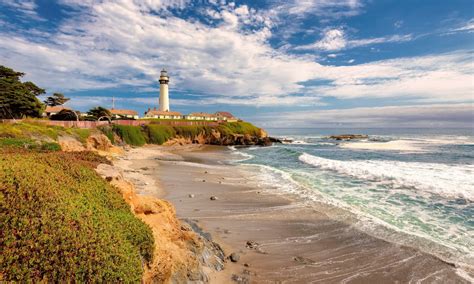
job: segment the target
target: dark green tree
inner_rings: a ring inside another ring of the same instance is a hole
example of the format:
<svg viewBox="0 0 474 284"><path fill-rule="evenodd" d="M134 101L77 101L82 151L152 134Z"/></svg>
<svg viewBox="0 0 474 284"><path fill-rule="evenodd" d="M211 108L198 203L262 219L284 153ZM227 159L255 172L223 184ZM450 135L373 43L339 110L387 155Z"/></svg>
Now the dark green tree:
<svg viewBox="0 0 474 284"><path fill-rule="evenodd" d="M69 121L74 121L80 118L80 113L76 111L76 112L72 110L66 109L64 109L59 112L55 114L50 116L51 121L52 120Z"/></svg>
<svg viewBox="0 0 474 284"><path fill-rule="evenodd" d="M47 105L52 107L55 106L62 105L71 99L65 97L62 93L54 93L53 95L47 98L44 102Z"/></svg>
<svg viewBox="0 0 474 284"><path fill-rule="evenodd" d="M109 110L103 107L99 106L91 109L87 112L88 116L95 117L93 118L98 119L102 117L106 117L111 118L111 114Z"/></svg>
<svg viewBox="0 0 474 284"><path fill-rule="evenodd" d="M0 117L5 119L29 117L41 117L44 106L38 99L37 96L45 93L45 90L40 88L31 82L21 82L20 79L24 74L13 70L13 69L0 65Z"/></svg>

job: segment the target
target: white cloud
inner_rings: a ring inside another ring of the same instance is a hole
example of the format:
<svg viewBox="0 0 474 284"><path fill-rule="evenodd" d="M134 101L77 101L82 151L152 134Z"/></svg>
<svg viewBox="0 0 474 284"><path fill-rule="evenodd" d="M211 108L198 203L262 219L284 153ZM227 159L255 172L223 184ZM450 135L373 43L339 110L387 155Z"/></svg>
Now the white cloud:
<svg viewBox="0 0 474 284"><path fill-rule="evenodd" d="M45 20L38 16L36 9L37 9L37 7L36 0L0 0L0 7L3 6L7 7L21 13L22 14L29 20L31 19L36 20Z"/></svg>
<svg viewBox="0 0 474 284"><path fill-rule="evenodd" d="M58 91L113 88L117 87L144 88L157 87L157 77L162 67L168 68L171 75L171 90L190 90L214 96L199 102L205 104L228 104L256 106L303 105L320 105L321 97L332 96L340 99L397 97L407 100L464 102L473 100L474 78L472 68L472 54L465 51L441 55L394 59L349 66L324 66L316 62L314 57L288 54L284 49L276 50L267 42L271 34L266 22L268 18L265 14L242 6L220 6L212 10L220 15L228 13L227 29L220 26L211 26L195 21L187 21L169 14L162 18L158 12L171 5L171 1L161 6L152 1L132 1L94 3L75 0L62 0L83 10L80 16L74 16L63 22L56 33L39 35L41 40L31 40L19 32L17 37L0 31L0 60L3 64L27 73L26 78L51 91ZM359 40L348 40L341 29L336 29L333 33L334 42L329 40L321 45L328 49L342 46L361 45L383 41L379 39ZM254 32L242 31L242 25L247 19L252 23L264 23ZM301 81L326 80L332 84L320 86L302 86ZM394 36L383 39L395 41L402 39ZM176 101L183 104L187 101Z"/></svg>
<svg viewBox="0 0 474 284"><path fill-rule="evenodd" d="M308 45L303 45L295 47L296 50L314 50L331 51L335 51L357 47L378 44L386 43L403 42L409 41L413 39L412 35L395 35L383 37L362 39L349 39L345 32L342 28L335 28L333 29L328 29L323 32L323 36L320 40Z"/></svg>
<svg viewBox="0 0 474 284"><path fill-rule="evenodd" d="M345 38L344 31L341 29L331 29L324 32L324 35L322 39L309 46L301 46L296 49L315 49L327 51L334 51L344 49L347 45L347 41Z"/></svg>
<svg viewBox="0 0 474 284"><path fill-rule="evenodd" d="M282 1L282 4L276 5L273 9L285 14L288 14L300 16L311 15L316 16L333 18L337 18L345 16L351 16L356 15L360 13L360 9L363 5L362 6L362 1L356 0L289 0L287 1Z"/></svg>
<svg viewBox="0 0 474 284"><path fill-rule="evenodd" d="M269 113L253 117L252 119L264 127L277 127L275 128L293 127L297 125L302 128L307 127L358 127L362 126L366 128L373 127L391 127L395 128L406 127L461 127L472 128L474 120L473 104L431 104L433 105L415 106L396 106L374 107L366 107L343 109L337 109L310 111L298 111L279 113ZM270 118L279 116L278 123Z"/></svg>
<svg viewBox="0 0 474 284"><path fill-rule="evenodd" d="M343 99L364 97L369 98L376 98L393 97L409 99L422 98L426 101L474 101L474 72L472 68L473 54L464 52L457 52L443 55L393 59L357 65L326 68L324 74L324 78L333 80L332 85L314 88L313 92Z"/></svg>
<svg viewBox="0 0 474 284"><path fill-rule="evenodd" d="M348 46L351 47L355 47L371 45L376 44L387 43L402 42L411 41L414 37L410 34L406 34L408 35L395 35L383 37L353 40L349 40L348 42Z"/></svg>
<svg viewBox="0 0 474 284"><path fill-rule="evenodd" d="M450 30L450 32L470 32L468 33L474 32L474 19L472 19L462 25L456 28Z"/></svg>

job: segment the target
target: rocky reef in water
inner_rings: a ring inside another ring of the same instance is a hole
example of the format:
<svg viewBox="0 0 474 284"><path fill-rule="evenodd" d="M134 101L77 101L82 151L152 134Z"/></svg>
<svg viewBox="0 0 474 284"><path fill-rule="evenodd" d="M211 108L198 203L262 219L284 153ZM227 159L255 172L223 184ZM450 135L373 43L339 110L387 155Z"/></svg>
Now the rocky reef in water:
<svg viewBox="0 0 474 284"><path fill-rule="evenodd" d="M340 135L333 135L328 137L329 139L342 140L350 140L367 139L368 137L368 135L356 134L344 134Z"/></svg>

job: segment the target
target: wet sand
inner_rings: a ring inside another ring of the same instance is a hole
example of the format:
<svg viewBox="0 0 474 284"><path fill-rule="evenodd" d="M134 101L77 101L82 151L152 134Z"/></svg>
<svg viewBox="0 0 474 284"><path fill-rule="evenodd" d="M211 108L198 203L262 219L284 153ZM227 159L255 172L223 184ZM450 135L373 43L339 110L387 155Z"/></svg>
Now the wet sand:
<svg viewBox="0 0 474 284"><path fill-rule="evenodd" d="M232 276L237 275L243 282L258 283L470 283L458 275L455 268L435 257L412 248L396 245L365 234L349 224L331 219L325 212L328 208L321 209L308 204L292 195L272 194L265 190L249 184L246 172L235 166L221 163L229 157L226 148L206 147L154 147L143 148L149 154L139 155L140 149L136 149L136 154L129 155L130 167L136 170L140 169L155 182L145 187L143 193L152 194L170 201L175 205L178 217L195 221L205 231L210 233L215 241L221 244L227 254L238 253L240 257L237 263L228 262L224 271L213 274L211 279L216 283L233 283ZM218 200L210 200L210 196L216 196Z"/></svg>

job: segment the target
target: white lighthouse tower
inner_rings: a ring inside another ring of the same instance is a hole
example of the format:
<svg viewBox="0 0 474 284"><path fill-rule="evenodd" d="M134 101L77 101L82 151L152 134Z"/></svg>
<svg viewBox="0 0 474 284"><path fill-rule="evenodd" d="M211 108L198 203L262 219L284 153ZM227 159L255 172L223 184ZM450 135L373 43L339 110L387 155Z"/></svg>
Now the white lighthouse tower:
<svg viewBox="0 0 474 284"><path fill-rule="evenodd" d="M161 72L159 80L160 84L159 110L162 111L170 111L169 102L169 93L168 89L169 77L166 70L164 68Z"/></svg>

